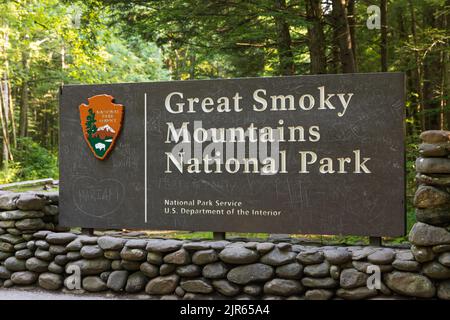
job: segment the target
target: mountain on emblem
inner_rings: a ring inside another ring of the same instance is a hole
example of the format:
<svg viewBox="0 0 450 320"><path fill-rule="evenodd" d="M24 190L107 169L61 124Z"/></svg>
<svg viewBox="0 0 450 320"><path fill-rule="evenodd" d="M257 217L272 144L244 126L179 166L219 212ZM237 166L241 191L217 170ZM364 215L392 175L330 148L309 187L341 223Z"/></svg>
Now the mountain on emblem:
<svg viewBox="0 0 450 320"><path fill-rule="evenodd" d="M95 157L101 160L105 159L107 155L111 152L117 139L121 129L124 109L123 105L113 103L114 98L112 96L103 94L104 95L98 95L88 98L88 105L82 103L79 107L81 125L83 132L84 138Z"/></svg>

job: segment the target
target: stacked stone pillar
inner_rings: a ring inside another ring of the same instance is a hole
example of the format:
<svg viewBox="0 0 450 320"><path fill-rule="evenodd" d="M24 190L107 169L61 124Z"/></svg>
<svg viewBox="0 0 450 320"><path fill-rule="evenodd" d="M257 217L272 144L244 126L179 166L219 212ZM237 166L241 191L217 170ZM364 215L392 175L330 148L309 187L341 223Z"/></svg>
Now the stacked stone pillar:
<svg viewBox="0 0 450 320"><path fill-rule="evenodd" d="M415 258L421 265L421 272L436 283L438 297L444 299L450 299L450 131L431 130L423 132L420 136L422 142L419 146L420 157L416 161L416 180L418 185L414 199L414 203L417 221L410 232L409 239L412 245L411 250Z"/></svg>

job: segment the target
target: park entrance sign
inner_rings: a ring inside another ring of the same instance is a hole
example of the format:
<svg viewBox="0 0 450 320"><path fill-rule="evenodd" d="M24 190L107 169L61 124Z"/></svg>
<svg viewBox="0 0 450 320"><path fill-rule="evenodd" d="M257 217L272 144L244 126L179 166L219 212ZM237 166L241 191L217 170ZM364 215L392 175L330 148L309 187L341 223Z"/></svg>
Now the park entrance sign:
<svg viewBox="0 0 450 320"><path fill-rule="evenodd" d="M367 235L374 236L396 236L405 234L404 129L404 75L400 73L358 74L163 82L99 85L71 85L62 87L60 102L60 225L92 228L116 228L288 233Z"/></svg>

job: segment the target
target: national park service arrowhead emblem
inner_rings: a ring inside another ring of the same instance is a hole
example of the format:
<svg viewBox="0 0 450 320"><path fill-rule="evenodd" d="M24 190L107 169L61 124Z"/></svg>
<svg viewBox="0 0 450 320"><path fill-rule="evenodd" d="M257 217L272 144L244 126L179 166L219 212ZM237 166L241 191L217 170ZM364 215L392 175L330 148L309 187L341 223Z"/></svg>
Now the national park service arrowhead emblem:
<svg viewBox="0 0 450 320"><path fill-rule="evenodd" d="M104 94L102 95L98 95L88 98L88 105L82 103L79 107L81 126L85 140L96 158L102 160L111 152L117 139L121 129L124 109L123 105L113 103L114 97Z"/></svg>

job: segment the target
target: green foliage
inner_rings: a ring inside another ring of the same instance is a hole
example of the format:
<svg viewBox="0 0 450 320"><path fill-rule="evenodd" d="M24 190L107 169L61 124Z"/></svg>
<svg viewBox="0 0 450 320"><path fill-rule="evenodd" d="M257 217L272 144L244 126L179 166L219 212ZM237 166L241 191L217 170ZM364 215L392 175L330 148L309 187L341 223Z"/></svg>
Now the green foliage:
<svg viewBox="0 0 450 320"><path fill-rule="evenodd" d="M7 183L15 181L33 180L43 178L53 178L57 179L59 176L57 154L42 147L31 139L29 138L23 138L19 140L21 147L20 149L13 150L14 162L10 162L8 169L0 171L0 183Z"/></svg>
<svg viewBox="0 0 450 320"><path fill-rule="evenodd" d="M94 124L96 123L95 114L92 109L91 107L88 111L89 114L88 115L86 121L86 128L88 136L91 138L94 133L96 133L97 129L96 125Z"/></svg>

